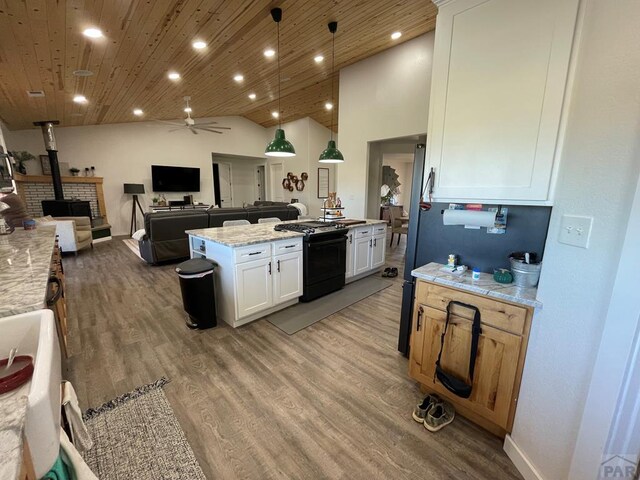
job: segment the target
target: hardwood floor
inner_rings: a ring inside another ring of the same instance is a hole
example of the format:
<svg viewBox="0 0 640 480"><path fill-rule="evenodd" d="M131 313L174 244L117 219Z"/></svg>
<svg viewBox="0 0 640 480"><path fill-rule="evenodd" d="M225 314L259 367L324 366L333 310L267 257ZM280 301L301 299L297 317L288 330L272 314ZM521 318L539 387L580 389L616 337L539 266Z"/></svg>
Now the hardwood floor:
<svg viewBox="0 0 640 480"><path fill-rule="evenodd" d="M434 435L412 420L411 411L421 397L417 384L407 376L407 361L396 349L402 278L399 274L392 286L290 337L262 319L235 330L223 324L206 331L190 331L185 325L175 266L150 267L133 255L118 238L64 259L70 327L69 379L75 384L82 407L96 406L135 387L165 376L172 381L164 390L208 479L326 478L371 479L498 479L521 478L502 450L501 441L461 418ZM388 265L401 267L406 239L388 250Z"/></svg>

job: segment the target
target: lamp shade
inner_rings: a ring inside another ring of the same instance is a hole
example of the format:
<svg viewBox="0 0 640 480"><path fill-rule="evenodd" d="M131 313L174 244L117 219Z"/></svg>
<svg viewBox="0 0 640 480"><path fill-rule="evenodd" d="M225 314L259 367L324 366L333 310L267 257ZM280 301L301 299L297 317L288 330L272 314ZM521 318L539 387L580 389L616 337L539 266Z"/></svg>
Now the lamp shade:
<svg viewBox="0 0 640 480"><path fill-rule="evenodd" d="M319 160L320 163L344 163L344 158L341 152L337 149L336 144L334 140L329 140L327 147L320 155Z"/></svg>
<svg viewBox="0 0 640 480"><path fill-rule="evenodd" d="M292 157L296 155L295 150L293 146L290 142L286 140L284 129L278 128L275 132L275 138L267 146L265 150L265 155L275 157Z"/></svg>
<svg viewBox="0 0 640 480"><path fill-rule="evenodd" d="M125 183L124 186L124 193L127 194L144 194L145 192L144 184L137 184Z"/></svg>

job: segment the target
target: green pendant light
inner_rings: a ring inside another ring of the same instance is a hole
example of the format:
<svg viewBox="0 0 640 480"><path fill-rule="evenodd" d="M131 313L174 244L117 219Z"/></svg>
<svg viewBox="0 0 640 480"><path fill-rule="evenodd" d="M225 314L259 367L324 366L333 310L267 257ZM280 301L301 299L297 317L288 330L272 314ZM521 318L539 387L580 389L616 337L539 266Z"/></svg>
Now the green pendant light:
<svg viewBox="0 0 640 480"><path fill-rule="evenodd" d="M271 15L277 26L277 59L278 81L278 127L275 132L275 138L267 146L265 150L265 155L273 157L292 157L296 155L294 147L290 142L286 140L284 131L281 127L281 122L280 99L281 95L280 90L280 65L279 42L280 35L279 30L279 24L282 18L282 10L279 8L275 8L271 10Z"/></svg>
<svg viewBox="0 0 640 480"><path fill-rule="evenodd" d="M332 103L334 106L331 111L331 122L330 139L328 142L327 148L320 154L319 161L321 163L344 163L344 158L341 152L337 149L336 143L333 139L334 118L333 113L335 109L334 92L334 80L335 58L335 34L337 30L337 22L330 22L328 25L329 30L332 34L332 64L331 79Z"/></svg>

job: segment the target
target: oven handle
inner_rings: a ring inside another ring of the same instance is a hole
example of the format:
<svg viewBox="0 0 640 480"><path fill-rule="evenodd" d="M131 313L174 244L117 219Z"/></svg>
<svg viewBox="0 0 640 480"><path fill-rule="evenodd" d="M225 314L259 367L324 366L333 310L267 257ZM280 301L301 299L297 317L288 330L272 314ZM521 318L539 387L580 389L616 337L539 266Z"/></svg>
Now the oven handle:
<svg viewBox="0 0 640 480"><path fill-rule="evenodd" d="M346 237L341 237L341 238L322 241L323 242L310 242L309 245L310 247L321 246L343 243Z"/></svg>

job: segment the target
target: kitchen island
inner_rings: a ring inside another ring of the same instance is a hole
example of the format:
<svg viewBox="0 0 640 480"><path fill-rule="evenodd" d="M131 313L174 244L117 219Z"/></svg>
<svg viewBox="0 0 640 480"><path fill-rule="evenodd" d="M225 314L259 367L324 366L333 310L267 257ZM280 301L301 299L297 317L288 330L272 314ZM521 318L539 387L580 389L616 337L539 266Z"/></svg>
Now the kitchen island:
<svg viewBox="0 0 640 480"><path fill-rule="evenodd" d="M276 231L273 223L267 223L192 230L187 231L191 258L208 258L218 263L215 272L217 317L235 328L297 303L304 292L304 258L303 245L304 233L292 231ZM359 224L346 226L346 267L345 276L348 282L351 278L358 279L376 272L384 265L385 253L386 223L380 220L366 220ZM307 268L314 271L321 267L316 265ZM299 223L298 220L280 223Z"/></svg>

